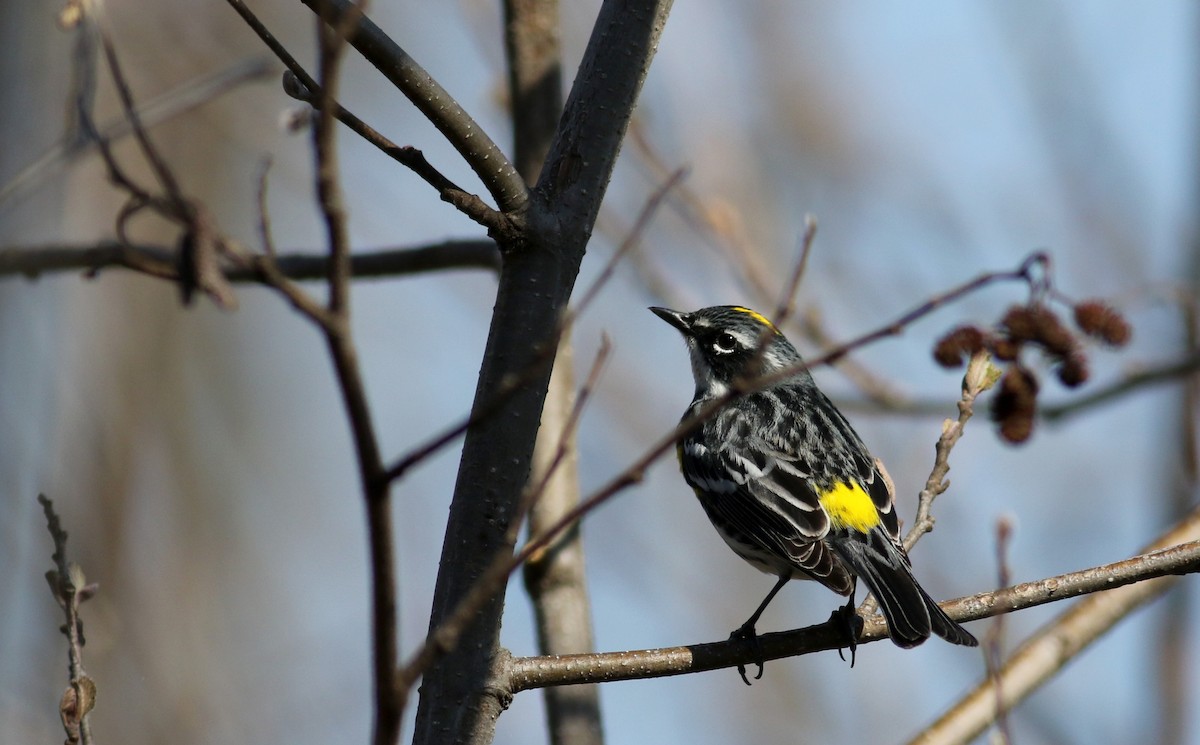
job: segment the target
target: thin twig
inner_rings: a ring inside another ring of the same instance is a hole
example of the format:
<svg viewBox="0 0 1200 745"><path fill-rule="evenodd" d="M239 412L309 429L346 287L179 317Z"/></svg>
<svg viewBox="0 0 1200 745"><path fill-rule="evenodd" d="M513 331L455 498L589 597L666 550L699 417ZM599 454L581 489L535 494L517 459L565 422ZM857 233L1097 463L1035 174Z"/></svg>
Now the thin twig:
<svg viewBox="0 0 1200 745"><path fill-rule="evenodd" d="M1003 680L999 672L1002 665L1004 654L1005 628L1004 615L996 615L985 637L984 650L988 677L993 681L997 710L1001 712L996 723L997 745L1010 745L1012 739L1006 711L1002 710L1003 694ZM1002 516L997 522L996 531L997 584L1002 587L1008 586L1011 581L1011 573L1008 556L1013 529L1012 521Z"/></svg>
<svg viewBox="0 0 1200 745"><path fill-rule="evenodd" d="M561 325L566 329L583 313L611 278L618 264L637 246L654 216L662 204L667 195L681 183L688 173L688 168L680 168L670 174L650 196L641 209L629 232L589 287L581 295L573 310L565 314Z"/></svg>
<svg viewBox="0 0 1200 745"><path fill-rule="evenodd" d="M438 191L440 198L454 206L469 217L485 227L502 226L504 221L501 215L487 205L477 196L461 188L429 163L420 151L411 147L396 144L327 95L318 83L248 7L240 0L226 0L230 5L288 70L284 80L285 93L318 109L326 104L331 107L335 118L386 155L408 168Z"/></svg>
<svg viewBox="0 0 1200 745"><path fill-rule="evenodd" d="M141 116L133 98L131 90L119 61L107 24L107 19L101 10L103 3L92 1L92 17L98 28L101 47L125 117L129 123L131 132L151 167L156 177L171 201L181 208L186 202L175 176L151 140L141 120Z"/></svg>
<svg viewBox="0 0 1200 745"><path fill-rule="evenodd" d="M60 717L69 741L89 745L92 741L88 714L94 708L96 697L96 685L86 672L81 658L84 642L82 621L79 614L81 604L95 595L98 590L98 585L88 583L81 567L67 559L66 546L68 535L54 509L52 501L44 495L38 495L38 501L42 506L55 549L52 557L55 567L45 575L55 599L64 611L66 622L62 630L68 641L69 684L60 701Z"/></svg>
<svg viewBox="0 0 1200 745"><path fill-rule="evenodd" d="M939 437L935 445L935 460L932 470L919 494L916 516L912 526L904 537L903 542L906 551L911 551L922 536L932 531L935 521L932 515L932 505L935 499L947 490L950 484L946 478L950 470L949 457L952 450L963 435L966 423L974 415L973 406L977 397L992 387L998 378L999 371L991 365L989 355L984 351L973 356L969 362L962 383L962 394L958 404L959 417L955 420L945 420ZM859 614L865 616L874 612L878 604L873 595L868 595L858 609ZM887 481L889 490L895 497L895 488L881 461L875 462Z"/></svg>
<svg viewBox="0 0 1200 745"><path fill-rule="evenodd" d="M351 44L413 103L463 157L494 198L501 212L511 215L519 212L529 199L529 192L524 182L502 151L456 101L410 56L368 18L359 14L348 27L350 31L347 36ZM304 0L305 4L320 15L326 15L331 23L341 23L352 4L347 0Z"/></svg>
<svg viewBox="0 0 1200 745"><path fill-rule="evenodd" d="M206 73L184 83L137 106L137 113L145 128L151 128L187 113L246 83L262 79L270 74L272 66L267 58L253 58L239 61L214 73ZM95 146L95 142L77 127L71 127L64 137L23 168L0 189L0 204L29 191L64 167L88 152ZM130 121L123 115L96 126L100 139L106 141L116 141L133 133Z"/></svg>
<svg viewBox="0 0 1200 745"><path fill-rule="evenodd" d="M148 209L182 228L176 262L178 266L178 283L185 304L189 302L195 289L203 290L222 308L236 308L236 298L220 270L220 260L227 247L203 206L186 198L169 166L152 142L144 126L112 40L100 0L78 6L87 12L81 16L77 39L76 66L84 68L93 64L91 57L82 51L98 43L117 92L120 104L142 157L147 161L164 194L160 195L136 182L117 160L110 142L101 136L93 120L92 99L87 86L79 86L73 106L83 135L94 141L106 166L109 179L129 196L125 204L118 212L115 229L118 240L125 244L131 243L127 234L129 220ZM95 73L89 72L77 76L88 77Z"/></svg>
<svg viewBox="0 0 1200 745"><path fill-rule="evenodd" d="M280 270L272 232L267 197L268 175L271 160L267 157L261 167L257 197L259 231L263 252L262 256L256 256L232 247L231 253L235 253L243 267L256 267L258 278L281 294L295 309L318 325L327 333L334 328L334 315L312 296L298 286Z"/></svg>
<svg viewBox="0 0 1200 745"><path fill-rule="evenodd" d="M271 157L266 156L261 163L258 183L257 196L258 220L259 236L264 254L274 260L279 256L274 241L267 196L268 196L269 173L272 163Z"/></svg>
<svg viewBox="0 0 1200 745"><path fill-rule="evenodd" d="M347 217L339 178L333 107L340 79L340 68L346 48L346 38L364 10L362 4L354 4L335 21L329 2L321 2L318 8L317 30L320 103L312 137L316 171L317 200L325 225L329 249L328 310L332 322L323 329L351 430L366 511L371 573L373 699L373 742L377 745L392 745L398 740L405 699L392 683L398 658L397 599L399 592L389 490L350 323L350 250Z"/></svg>
<svg viewBox="0 0 1200 745"><path fill-rule="evenodd" d="M908 404L911 397L902 392L891 380L877 373L861 362L852 358L842 358L836 365L838 371L863 393L876 408L891 409L900 409ZM825 327L819 309L815 307L810 307L797 317L797 324L802 332L816 348L828 348L835 344L836 340ZM936 412L940 415L949 403L947 400ZM835 401L841 408L842 402Z"/></svg>
<svg viewBox="0 0 1200 745"><path fill-rule="evenodd" d="M932 516L932 505L935 499L947 490L951 483L946 479L950 469L949 458L951 451L963 435L967 423L974 414L973 406L977 397L992 387L999 377L999 371L991 364L990 357L986 352L979 352L969 362L963 380L961 397L957 405L959 414L956 420L946 420L935 447L935 462L924 487L919 494L916 517L912 526L904 537L904 548L910 552L922 536L932 530L935 522Z"/></svg>
<svg viewBox="0 0 1200 745"><path fill-rule="evenodd" d="M575 400L556 440L557 445L549 461L537 480L531 483L519 509L518 518L512 522L519 527L522 520L521 515L527 514L532 505L542 496L569 451L569 444L578 426L579 420L588 400L595 389L602 371L611 351L611 342L606 335L602 335L600 344L585 382L576 395Z"/></svg>
<svg viewBox="0 0 1200 745"><path fill-rule="evenodd" d="M1038 416L1049 422L1060 422L1089 412L1096 407L1119 400L1126 395L1161 385L1184 381L1200 369L1200 350L1185 351L1178 359L1137 368L1133 368L1123 376L1096 389L1090 393L1061 403L1053 403L1038 407ZM872 397L868 399L856 398L841 398L834 400L839 408L868 415L903 417L931 417L940 415L950 404L949 400L940 400L929 398L903 400Z"/></svg>
<svg viewBox="0 0 1200 745"><path fill-rule="evenodd" d="M1099 405L1108 403L1132 391L1182 379L1200 370L1200 350L1190 350L1177 360L1135 371L1108 385L1094 390L1087 395L1081 396L1063 404L1039 407L1041 415L1049 421L1060 421L1075 416Z"/></svg>
<svg viewBox="0 0 1200 745"><path fill-rule="evenodd" d="M800 243L800 253L787 283L781 294L779 302L772 320L778 325L784 324L794 311L795 305L795 298L807 267L808 262L814 243L817 227L816 218L812 215L805 215L805 228Z"/></svg>

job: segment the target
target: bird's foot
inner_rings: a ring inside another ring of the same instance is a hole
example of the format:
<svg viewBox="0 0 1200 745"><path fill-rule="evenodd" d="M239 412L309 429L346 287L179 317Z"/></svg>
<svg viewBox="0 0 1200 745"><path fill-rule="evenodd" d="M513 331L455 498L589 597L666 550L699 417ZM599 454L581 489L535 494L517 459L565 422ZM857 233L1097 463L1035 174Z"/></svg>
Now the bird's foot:
<svg viewBox="0 0 1200 745"><path fill-rule="evenodd" d="M851 667L854 665L858 639L864 627L864 620L856 613L853 594L850 599L845 605L839 607L831 614L830 623L840 627L846 635ZM840 659L846 660L840 646L838 651Z"/></svg>
<svg viewBox="0 0 1200 745"><path fill-rule="evenodd" d="M758 667L758 671L754 679L761 679L764 671L764 655L761 643L753 623L749 622L730 633L729 641L736 641L748 644L755 655L755 661ZM745 664L739 663L737 667L738 671L746 685L751 685L750 680L747 676Z"/></svg>

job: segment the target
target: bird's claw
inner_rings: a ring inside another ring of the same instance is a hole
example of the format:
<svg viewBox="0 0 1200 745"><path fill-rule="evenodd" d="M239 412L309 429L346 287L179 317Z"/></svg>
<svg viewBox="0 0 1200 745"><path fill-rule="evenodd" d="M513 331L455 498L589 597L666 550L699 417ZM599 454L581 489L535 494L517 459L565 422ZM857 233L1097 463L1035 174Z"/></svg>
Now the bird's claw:
<svg viewBox="0 0 1200 745"><path fill-rule="evenodd" d="M761 679L764 671L764 655L761 642L756 632L754 625L746 624L730 633L729 641L736 641L749 644L755 656L755 662L758 668L758 673L754 676L755 680ZM739 663L737 667L739 674L747 686L752 684L747 676L745 664Z"/></svg>
<svg viewBox="0 0 1200 745"><path fill-rule="evenodd" d="M864 627L864 620L857 613L853 604L853 594L850 602L834 610L830 618L830 623L840 627L846 635L850 659L850 667L854 667L858 639ZM839 658L846 661L841 646L838 650Z"/></svg>

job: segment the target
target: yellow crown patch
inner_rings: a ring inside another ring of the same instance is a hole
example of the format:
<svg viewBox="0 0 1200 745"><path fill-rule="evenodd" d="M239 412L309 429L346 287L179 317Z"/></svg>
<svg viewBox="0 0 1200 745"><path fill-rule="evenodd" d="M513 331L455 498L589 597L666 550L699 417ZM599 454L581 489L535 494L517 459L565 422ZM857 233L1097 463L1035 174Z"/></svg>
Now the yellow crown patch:
<svg viewBox="0 0 1200 745"><path fill-rule="evenodd" d="M744 313L763 325L769 328L777 334L781 333L772 322L760 313L748 308L740 306L733 306L731 309L736 312Z"/></svg>

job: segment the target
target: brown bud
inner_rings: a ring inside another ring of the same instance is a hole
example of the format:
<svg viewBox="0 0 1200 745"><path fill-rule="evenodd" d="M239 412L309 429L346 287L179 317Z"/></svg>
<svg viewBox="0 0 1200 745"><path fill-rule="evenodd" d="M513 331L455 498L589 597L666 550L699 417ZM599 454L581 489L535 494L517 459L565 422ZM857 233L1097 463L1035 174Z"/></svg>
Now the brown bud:
<svg viewBox="0 0 1200 745"><path fill-rule="evenodd" d="M1018 413L1010 416L1000 423L999 430L1001 437L1006 441L1012 444L1021 444L1028 440L1032 434L1034 423L1034 417L1032 413Z"/></svg>
<svg viewBox="0 0 1200 745"><path fill-rule="evenodd" d="M1078 343L1075 338L1054 312L1044 305L1036 304L1025 306L1013 306L1006 314L1002 322L1011 339L1017 342L1028 341L1037 343L1043 347L1054 357L1065 358L1076 350Z"/></svg>
<svg viewBox="0 0 1200 745"><path fill-rule="evenodd" d="M1130 340L1132 333L1130 325L1118 311L1100 301L1091 300L1078 303L1074 308L1074 319L1077 326L1086 334L1114 347L1124 346Z"/></svg>
<svg viewBox="0 0 1200 745"><path fill-rule="evenodd" d="M1016 360L1019 354L1022 345L1010 338L1004 337L997 337L992 340L991 346L991 350L996 359L1007 362L1011 362Z"/></svg>
<svg viewBox="0 0 1200 745"><path fill-rule="evenodd" d="M1067 387L1074 388L1083 384L1089 378L1089 372L1087 359L1082 353L1076 352L1065 359L1058 367L1056 371L1060 381Z"/></svg>
<svg viewBox="0 0 1200 745"><path fill-rule="evenodd" d="M1038 388L1038 383L1031 371L1019 366L1011 366L1001 379L1000 386L991 404L991 417L999 424L1000 434L1006 440L1012 443L1024 442L1032 432Z"/></svg>
<svg viewBox="0 0 1200 745"><path fill-rule="evenodd" d="M952 330L940 339L935 346L933 355L936 362L943 367L952 368L961 366L964 357L968 357L983 349L986 344L986 335L982 330L974 326L962 326Z"/></svg>
<svg viewBox="0 0 1200 745"><path fill-rule="evenodd" d="M1036 306L1013 305L1009 308L1002 319L1000 324L1007 332L1009 338L1015 341L1031 341L1036 338L1037 321L1035 311Z"/></svg>

